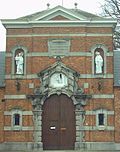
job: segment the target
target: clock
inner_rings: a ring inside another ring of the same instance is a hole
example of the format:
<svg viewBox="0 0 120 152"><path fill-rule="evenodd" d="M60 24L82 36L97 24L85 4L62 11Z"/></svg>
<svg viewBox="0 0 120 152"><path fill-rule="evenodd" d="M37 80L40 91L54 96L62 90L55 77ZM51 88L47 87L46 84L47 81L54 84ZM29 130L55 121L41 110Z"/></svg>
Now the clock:
<svg viewBox="0 0 120 152"><path fill-rule="evenodd" d="M68 85L68 78L62 73L56 73L52 75L50 79L50 86L54 88L59 88L64 87Z"/></svg>

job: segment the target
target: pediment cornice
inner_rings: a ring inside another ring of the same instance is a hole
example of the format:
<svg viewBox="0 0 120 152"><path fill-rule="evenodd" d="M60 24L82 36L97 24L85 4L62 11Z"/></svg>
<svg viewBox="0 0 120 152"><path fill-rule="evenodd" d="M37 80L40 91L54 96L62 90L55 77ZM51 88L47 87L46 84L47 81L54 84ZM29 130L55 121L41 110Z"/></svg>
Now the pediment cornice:
<svg viewBox="0 0 120 152"><path fill-rule="evenodd" d="M39 12L29 15L15 19L5 19L1 20L3 25L7 28L27 28L49 26L47 27L52 26L74 26L72 25L79 26L83 25L85 26L89 24L89 25L94 26L101 26L102 23L102 26L108 26L112 27L116 25L117 21L113 19L109 19L98 16L78 9L68 9L61 6L56 6L56 7Z"/></svg>

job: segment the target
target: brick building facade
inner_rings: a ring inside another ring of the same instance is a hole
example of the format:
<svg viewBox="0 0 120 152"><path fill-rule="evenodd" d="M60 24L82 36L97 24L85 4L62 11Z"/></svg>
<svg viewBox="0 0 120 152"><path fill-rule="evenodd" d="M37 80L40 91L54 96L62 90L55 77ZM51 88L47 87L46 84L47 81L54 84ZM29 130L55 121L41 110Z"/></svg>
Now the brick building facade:
<svg viewBox="0 0 120 152"><path fill-rule="evenodd" d="M7 31L7 37L5 63L5 85L0 90L0 115L1 119L0 126L1 130L0 147L2 149L39 149L74 149L103 150L120 149L120 132L119 134L120 121L119 86L114 85L113 42L113 31L117 21L110 19L106 19L77 9L69 9L59 6L52 9L49 9L27 16L16 19L1 20ZM98 62L102 62L97 65L96 60L97 55L100 56Z"/></svg>

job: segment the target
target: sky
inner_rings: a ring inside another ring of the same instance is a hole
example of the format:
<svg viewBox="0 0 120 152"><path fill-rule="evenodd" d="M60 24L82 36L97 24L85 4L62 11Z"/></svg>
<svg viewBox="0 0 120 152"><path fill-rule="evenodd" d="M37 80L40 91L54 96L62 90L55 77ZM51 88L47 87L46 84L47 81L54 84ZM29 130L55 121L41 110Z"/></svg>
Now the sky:
<svg viewBox="0 0 120 152"><path fill-rule="evenodd" d="M105 4L104 3L104 0L0 0L0 19L13 19L27 15L47 9L47 3L51 4L50 5L50 8L52 8L58 5L60 5L67 8L74 8L74 3L78 3L78 9L89 12L95 14L100 14L101 10L101 5ZM4 27L2 25L0 21L0 51L5 51L6 47L6 31Z"/></svg>

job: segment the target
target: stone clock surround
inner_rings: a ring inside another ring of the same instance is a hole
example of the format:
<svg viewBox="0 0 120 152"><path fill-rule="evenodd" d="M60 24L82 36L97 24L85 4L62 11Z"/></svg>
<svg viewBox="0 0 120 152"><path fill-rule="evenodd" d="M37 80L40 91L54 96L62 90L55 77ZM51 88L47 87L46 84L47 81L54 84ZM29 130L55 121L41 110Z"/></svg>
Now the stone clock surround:
<svg viewBox="0 0 120 152"><path fill-rule="evenodd" d="M59 95L64 94L71 98L75 106L76 130L76 136L75 149L81 149L84 145L84 126L85 114L84 107L86 104L86 99L90 97L89 95L84 94L82 88L79 88L78 84L77 86L77 81L80 75L75 71L65 66L62 62L58 61L54 64L54 65L49 68L38 73L38 77L39 77L41 82L40 87L36 88L34 91L34 95L27 95L29 96L27 97L32 99L33 112L34 118L34 149L43 149L42 136L42 107L46 99L50 97L51 95L55 94Z"/></svg>

